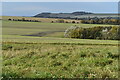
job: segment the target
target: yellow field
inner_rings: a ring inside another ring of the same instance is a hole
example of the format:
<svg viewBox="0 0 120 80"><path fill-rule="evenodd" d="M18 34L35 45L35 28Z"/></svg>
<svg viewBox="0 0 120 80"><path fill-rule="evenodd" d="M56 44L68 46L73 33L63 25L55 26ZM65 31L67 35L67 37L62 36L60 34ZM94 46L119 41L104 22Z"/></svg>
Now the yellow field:
<svg viewBox="0 0 120 80"><path fill-rule="evenodd" d="M12 19L20 19L24 18L28 20L37 20L43 22L50 22L51 24L51 21L55 21L54 22L60 19L50 18L42 18L30 17L23 17L19 16L21 17L17 16L3 16L2 19L4 20L8 20L9 18ZM67 19L63 19L66 23L66 21L70 22L75 21L76 22L80 22L80 20L75 20Z"/></svg>

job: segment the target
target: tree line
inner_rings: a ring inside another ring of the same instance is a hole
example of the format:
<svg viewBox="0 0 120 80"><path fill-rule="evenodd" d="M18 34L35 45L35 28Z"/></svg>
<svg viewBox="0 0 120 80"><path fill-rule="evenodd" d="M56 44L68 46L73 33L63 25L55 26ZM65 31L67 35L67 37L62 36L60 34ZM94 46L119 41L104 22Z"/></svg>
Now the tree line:
<svg viewBox="0 0 120 80"><path fill-rule="evenodd" d="M20 19L12 19L10 18L7 20L12 21L19 21L32 22L42 22L38 20L29 20L24 18Z"/></svg>
<svg viewBox="0 0 120 80"><path fill-rule="evenodd" d="M116 25L120 25L120 20L118 19L105 19L97 18L95 19L85 20L81 20L81 23L90 24L109 24Z"/></svg>
<svg viewBox="0 0 120 80"><path fill-rule="evenodd" d="M51 23L75 23L79 24L81 22L77 21L73 21L75 20L71 21L66 21L63 19L59 19L55 21L51 21Z"/></svg>
<svg viewBox="0 0 120 80"><path fill-rule="evenodd" d="M79 21L76 19L78 21L73 20L71 21L67 21L63 19L60 19L56 20L50 22L52 23L75 23L80 24L78 23L91 24L107 24L116 25L120 25L120 19L106 18L99 18L95 17L97 18L88 18L80 20ZM7 20L14 21L20 21L33 22L42 22L38 20L29 20L24 18L20 19L10 19L10 18Z"/></svg>

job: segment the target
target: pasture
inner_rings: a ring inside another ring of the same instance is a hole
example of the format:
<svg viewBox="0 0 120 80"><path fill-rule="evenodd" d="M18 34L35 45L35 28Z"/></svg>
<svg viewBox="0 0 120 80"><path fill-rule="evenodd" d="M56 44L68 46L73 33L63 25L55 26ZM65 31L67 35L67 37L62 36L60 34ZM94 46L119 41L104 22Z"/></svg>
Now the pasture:
<svg viewBox="0 0 120 80"><path fill-rule="evenodd" d="M83 24L63 23L59 23L41 22L29 22L9 21L3 20L3 25L2 30L3 32L2 37L3 35L2 45L3 67L3 71L2 76L5 78L11 77L14 78L62 78L118 78L118 56L119 58L118 49L118 41L116 40L100 40L80 39L64 38L64 31L71 26L76 25L81 27L85 27L104 26L114 26L112 25L108 25L88 24Z"/></svg>
<svg viewBox="0 0 120 80"><path fill-rule="evenodd" d="M3 32L3 36L6 35L18 35L16 36L20 35L18 36L29 35L36 35L40 36L39 32L40 34L45 33L45 35L41 37L63 37L64 35L64 31L68 28L75 25L81 27L85 27L85 28L89 27L102 26L114 26L112 25L107 25L93 24L80 24L66 23L48 23L34 22L26 22L12 21L3 21L3 26L2 30Z"/></svg>
<svg viewBox="0 0 120 80"><path fill-rule="evenodd" d="M107 45L108 46L102 45L83 45L65 44L41 44L28 44L24 43L20 44L14 43L3 43L3 77L8 78L8 77L17 78L21 77L22 78L118 78L118 48L117 46L113 46Z"/></svg>

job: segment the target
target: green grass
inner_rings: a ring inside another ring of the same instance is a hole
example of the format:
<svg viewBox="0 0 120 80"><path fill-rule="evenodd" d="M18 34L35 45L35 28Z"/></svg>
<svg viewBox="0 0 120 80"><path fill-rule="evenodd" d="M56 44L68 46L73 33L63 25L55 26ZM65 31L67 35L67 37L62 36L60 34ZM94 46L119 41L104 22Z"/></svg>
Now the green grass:
<svg viewBox="0 0 120 80"><path fill-rule="evenodd" d="M3 35L3 42L16 42L23 43L21 42L28 43L72 43L87 44L115 44L115 46L118 42L119 41L105 40L93 40L85 39L87 40L81 39L75 39L63 38L64 36L64 32L58 32L54 32L54 31L64 31L69 27L73 25L78 25L82 27L87 27L100 26L102 25L94 24L78 24L62 23L47 23L31 22L27 22L11 21L3 21L3 26L2 28L3 32L2 37ZM49 31L53 31L53 32L55 33L48 34L42 37L30 36L22 36L24 35L28 35L37 33L42 32L46 32ZM104 25L107 26L109 25Z"/></svg>
<svg viewBox="0 0 120 80"><path fill-rule="evenodd" d="M16 78L14 77L33 78L86 78L84 77L89 78L117 78L118 76L118 63L117 61L118 57L118 53L117 46L112 46L88 45L68 45L60 44L56 45L52 44L24 44L4 43L3 48L3 74L1 74L5 77L11 77Z"/></svg>
<svg viewBox="0 0 120 80"><path fill-rule="evenodd" d="M91 44L95 45L94 44L98 45L102 44L100 45L113 45L117 46L118 42L117 40L97 40L83 39L77 39L63 38L48 37L36 37L22 36L16 36L6 35L4 36L3 37L3 42L8 42L15 43L13 42L20 43L56 43L60 44L58 43L62 44L60 43L67 44L84 44L93 45Z"/></svg>
<svg viewBox="0 0 120 80"><path fill-rule="evenodd" d="M55 32L53 31L64 31L68 28L73 25L77 25L82 27L86 27L103 26L103 25L93 24L81 24L61 23L49 23L29 22L8 21L3 21L3 26L2 28L3 32L2 36L3 40L2 41L2 45L3 67L3 71L2 76L5 78L11 77L14 78L22 77L23 78L118 78L118 45L118 41L116 40L98 40L82 39L78 39L64 38L64 32ZM48 34L42 37L32 36L24 36L22 35L27 35L36 34L42 32L47 32L51 31L55 33L52 33ZM104 25L105 26L111 26L109 25Z"/></svg>
<svg viewBox="0 0 120 80"><path fill-rule="evenodd" d="M105 25L91 24L79 24L65 23L47 23L33 22L26 22L12 21L3 21L3 26L2 31L3 29L3 35L17 35L21 36L22 35L37 34L40 32L45 32L50 31L54 32L55 31L65 31L65 30L73 25L76 25L82 27L86 27L87 29L87 27L102 26L111 26L109 25ZM52 37L63 37L64 33L65 32L57 32L56 34L54 33L48 34L45 36Z"/></svg>

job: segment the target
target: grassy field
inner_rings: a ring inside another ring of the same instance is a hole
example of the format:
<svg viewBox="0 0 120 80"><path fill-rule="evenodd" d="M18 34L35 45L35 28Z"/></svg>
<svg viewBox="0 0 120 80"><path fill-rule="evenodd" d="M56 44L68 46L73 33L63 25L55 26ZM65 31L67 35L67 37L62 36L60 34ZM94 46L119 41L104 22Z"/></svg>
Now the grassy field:
<svg viewBox="0 0 120 80"><path fill-rule="evenodd" d="M39 22L29 22L9 21L5 21L7 20L3 21L3 25L2 29L3 31L2 37L3 35L3 44L2 48L3 62L3 71L2 76L7 78L9 77L13 77L13 78L17 77L28 78L118 78L118 55L119 57L118 50L118 41L116 40L100 40L80 39L74 39L64 38L64 31L68 28L73 25L75 25L88 28L88 27L101 26L114 26L112 25L108 25L88 24L82 24L62 23L51 23L45 22L47 23Z"/></svg>
<svg viewBox="0 0 120 80"><path fill-rule="evenodd" d="M29 35L36 34L36 35L40 33L41 31L41 33L44 32L47 34L43 36L46 37L44 36L48 37L63 37L64 35L64 31L68 28L74 25L81 27L87 27L85 28L89 27L102 26L114 26L112 25L106 25L92 24L79 24L65 23L47 23L33 22L26 22L12 21L3 21L3 27L2 32L3 30L3 36L6 35L18 35L20 36L25 35ZM46 33L49 32L51 33Z"/></svg>
<svg viewBox="0 0 120 80"><path fill-rule="evenodd" d="M95 45L75 45L67 44L69 45L63 44L28 44L22 43L24 44L8 43L4 43L3 46L3 73L3 77L11 77L15 78L19 77L26 78L118 78L118 48L117 46L113 46Z"/></svg>

